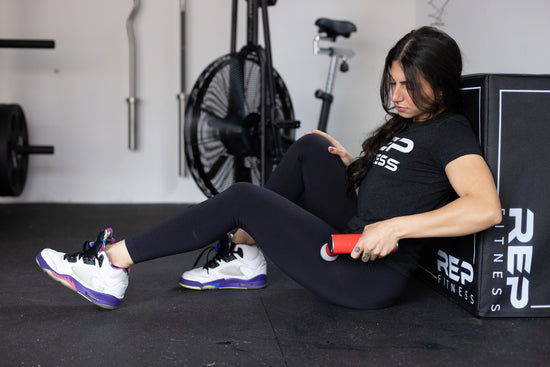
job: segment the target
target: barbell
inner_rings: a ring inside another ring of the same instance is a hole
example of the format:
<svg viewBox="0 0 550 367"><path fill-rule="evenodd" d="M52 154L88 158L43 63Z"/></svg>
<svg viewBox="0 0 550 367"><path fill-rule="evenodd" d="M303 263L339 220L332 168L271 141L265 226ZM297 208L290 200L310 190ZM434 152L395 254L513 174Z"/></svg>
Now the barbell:
<svg viewBox="0 0 550 367"><path fill-rule="evenodd" d="M25 185L28 171L28 158L30 154L54 154L54 146L33 146L29 145L28 131L25 116L21 107L16 104L0 104L0 196L17 196L21 194Z"/></svg>

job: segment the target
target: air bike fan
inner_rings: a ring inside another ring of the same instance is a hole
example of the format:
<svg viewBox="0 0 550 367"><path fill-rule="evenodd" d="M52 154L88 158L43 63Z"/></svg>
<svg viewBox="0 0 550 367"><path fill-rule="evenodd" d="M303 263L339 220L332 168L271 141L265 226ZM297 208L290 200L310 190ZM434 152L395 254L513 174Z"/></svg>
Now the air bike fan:
<svg viewBox="0 0 550 367"><path fill-rule="evenodd" d="M188 98L185 110L184 136L186 161L194 179L204 194L209 197L223 191L235 182L250 182L262 186L287 149L294 142L295 130L300 125L294 118L292 103L287 88L278 73L272 68L267 15L267 0L248 0L248 13L247 44L239 52L235 52L237 0L233 0L232 23L231 53L217 59L208 66L199 77ZM264 29L265 49L257 43L258 11L261 7L262 13L262 21ZM270 1L268 5L274 5L276 1Z"/></svg>

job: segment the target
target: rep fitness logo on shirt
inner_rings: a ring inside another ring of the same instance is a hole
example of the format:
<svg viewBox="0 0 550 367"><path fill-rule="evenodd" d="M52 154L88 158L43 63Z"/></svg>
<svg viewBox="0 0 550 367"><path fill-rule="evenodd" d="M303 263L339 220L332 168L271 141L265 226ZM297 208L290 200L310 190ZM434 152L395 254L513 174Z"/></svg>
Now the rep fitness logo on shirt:
<svg viewBox="0 0 550 367"><path fill-rule="evenodd" d="M388 153L393 149L403 153L409 153L413 150L414 146L414 142L412 140L405 138L393 137L392 142L380 148L381 153L377 154L376 158L373 164L383 167L393 172L398 171L398 166L400 162L394 158L390 158L386 153Z"/></svg>

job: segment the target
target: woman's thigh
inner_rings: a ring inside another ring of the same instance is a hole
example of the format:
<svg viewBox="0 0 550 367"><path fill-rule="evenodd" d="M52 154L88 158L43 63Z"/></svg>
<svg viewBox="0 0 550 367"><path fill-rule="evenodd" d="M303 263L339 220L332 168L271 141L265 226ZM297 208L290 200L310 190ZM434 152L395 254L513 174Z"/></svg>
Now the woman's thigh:
<svg viewBox="0 0 550 367"><path fill-rule="evenodd" d="M341 232L346 229L348 220L357 212L357 199L354 191L347 188L346 168L339 157L328 152L329 141L320 135L308 134L296 141L288 150L280 163L267 182L266 187L294 202L298 203L308 211L335 227Z"/></svg>

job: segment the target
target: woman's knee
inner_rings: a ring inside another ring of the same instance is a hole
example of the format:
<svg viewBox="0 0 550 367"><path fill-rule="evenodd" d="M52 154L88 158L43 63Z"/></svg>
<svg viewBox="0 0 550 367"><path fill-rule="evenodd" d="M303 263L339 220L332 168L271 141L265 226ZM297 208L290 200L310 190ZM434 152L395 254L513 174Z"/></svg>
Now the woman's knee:
<svg viewBox="0 0 550 367"><path fill-rule="evenodd" d="M243 199L249 200L254 198L258 196L263 189L263 188L257 185L253 184L249 182L236 182L229 187L226 191L228 195L235 195Z"/></svg>
<svg viewBox="0 0 550 367"><path fill-rule="evenodd" d="M291 148L297 150L301 153L309 153L326 152L330 144L329 140L320 135L316 134L306 134L299 139L295 141Z"/></svg>
<svg viewBox="0 0 550 367"><path fill-rule="evenodd" d="M300 142L301 143L309 145L313 145L326 146L330 145L330 142L324 137L318 134L310 133L312 134L306 134L297 140L296 143Z"/></svg>

